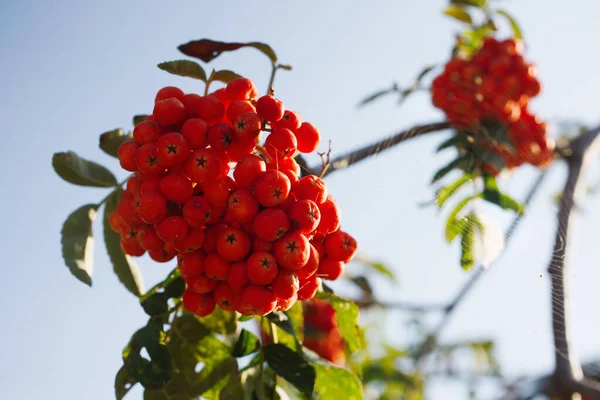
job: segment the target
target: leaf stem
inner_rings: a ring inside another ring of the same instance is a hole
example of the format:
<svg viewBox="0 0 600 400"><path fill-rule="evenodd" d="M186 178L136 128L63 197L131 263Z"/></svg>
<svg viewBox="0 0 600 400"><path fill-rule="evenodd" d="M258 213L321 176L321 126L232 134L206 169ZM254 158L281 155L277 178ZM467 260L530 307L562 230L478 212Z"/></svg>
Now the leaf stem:
<svg viewBox="0 0 600 400"><path fill-rule="evenodd" d="M154 286L147 292L142 296L140 298L140 303L142 303L157 292L161 288L163 288L172 282L180 277L180 272L178 268L179 267L175 267L169 274L165 280L159 283ZM172 307L175 309L178 307Z"/></svg>
<svg viewBox="0 0 600 400"><path fill-rule="evenodd" d="M128 175L123 181L119 182L112 191L107 194L109 195L107 195L97 203L97 207L99 207L105 203L108 199L116 190L116 189L121 187L134 175L132 174Z"/></svg>
<svg viewBox="0 0 600 400"><path fill-rule="evenodd" d="M209 92L209 88L211 83L213 82L215 74L216 71L213 69L207 80L205 84L204 96L207 96Z"/></svg>
<svg viewBox="0 0 600 400"><path fill-rule="evenodd" d="M279 68L279 65L273 62L272 64L272 68L269 81L267 90L267 94L271 94L273 91L272 87L273 87L275 77L277 69Z"/></svg>
<svg viewBox="0 0 600 400"><path fill-rule="evenodd" d="M265 396L264 387L264 368L265 358L264 354L265 340L265 334L263 329L265 320L264 315L260 320L261 331L262 331L260 355L259 374L259 384L258 393L260 400L264 400Z"/></svg>

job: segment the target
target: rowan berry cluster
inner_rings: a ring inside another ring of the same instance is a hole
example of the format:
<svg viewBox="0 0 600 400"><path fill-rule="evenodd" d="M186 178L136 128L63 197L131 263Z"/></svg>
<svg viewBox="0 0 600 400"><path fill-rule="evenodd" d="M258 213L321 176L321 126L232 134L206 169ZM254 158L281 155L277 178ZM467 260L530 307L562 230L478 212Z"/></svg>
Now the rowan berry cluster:
<svg viewBox="0 0 600 400"><path fill-rule="evenodd" d="M344 342L338 327L335 310L331 304L321 300L314 299L309 302L305 303L303 311L304 317L304 346L316 352L319 356L336 364L343 365L345 361Z"/></svg>
<svg viewBox="0 0 600 400"><path fill-rule="evenodd" d="M487 38L480 49L469 59L455 57L448 61L442 74L435 78L432 84L432 101L435 106L442 109L455 128L469 131L475 134L475 140L481 141L483 145L493 146L493 150L504 160L507 168L513 168L525 162L538 166L543 166L552 160L553 143L546 136L546 125L528 110L529 100L539 94L541 89L535 66L525 61L522 54L524 46L520 40L509 39L501 41L491 38ZM492 140L482 127L486 121L494 121L506 127L510 143L499 143Z"/></svg>
<svg viewBox="0 0 600 400"><path fill-rule="evenodd" d="M239 78L209 95L185 94L176 87L166 87L157 92L153 114L134 128L133 139L122 144L118 150L121 167L133 173L115 213L110 216L111 227L121 234L121 247L128 255L141 256L146 253L156 262L168 262L176 257L180 271L187 284L182 303L186 309L201 316L210 315L217 305L226 310L235 310L246 315L264 315L276 310L287 310L298 300L312 299L320 285L321 278L332 280L339 278L356 251L356 241L340 229L340 212L322 180L314 175L300 177L300 167L293 158L298 152L309 153L316 149L320 141L319 131L312 124L302 121L298 113L285 109L282 102L269 94L258 98L255 86L249 79ZM262 131L269 132L263 145L258 147Z"/></svg>

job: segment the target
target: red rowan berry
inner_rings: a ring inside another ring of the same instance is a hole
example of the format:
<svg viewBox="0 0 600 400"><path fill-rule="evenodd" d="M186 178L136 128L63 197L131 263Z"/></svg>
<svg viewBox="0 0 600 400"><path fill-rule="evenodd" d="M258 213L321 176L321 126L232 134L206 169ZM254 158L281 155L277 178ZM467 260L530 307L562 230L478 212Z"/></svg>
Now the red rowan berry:
<svg viewBox="0 0 600 400"><path fill-rule="evenodd" d="M294 270L298 270L305 266L308 261L310 254L310 244L307 238L303 235L297 232L291 232L286 235L274 243L273 251L279 265L286 268Z"/></svg>
<svg viewBox="0 0 600 400"><path fill-rule="evenodd" d="M253 226L254 234L260 239L266 241L274 241L280 238L287 233L290 227L290 222L286 213L278 208L269 208L258 213L253 222Z"/></svg>
<svg viewBox="0 0 600 400"><path fill-rule="evenodd" d="M300 115L294 111L286 110L283 115L281 119L275 122L271 122L271 126L273 130L280 128L285 128L294 131L298 129L301 125L302 121Z"/></svg>
<svg viewBox="0 0 600 400"><path fill-rule="evenodd" d="M142 145L149 143L155 142L159 139L163 132L159 125L155 122L151 121L144 121L136 125L133 131L133 138L137 144Z"/></svg>
<svg viewBox="0 0 600 400"><path fill-rule="evenodd" d="M156 149L158 160L163 166L174 166L185 162L189 154L190 149L183 135L178 132L171 132L162 136L156 143Z"/></svg>
<svg viewBox="0 0 600 400"><path fill-rule="evenodd" d="M224 224L220 224L207 228L205 231L205 238L203 246L203 251L208 254L209 253L216 252L216 243L217 237L222 230L228 229L228 226Z"/></svg>
<svg viewBox="0 0 600 400"><path fill-rule="evenodd" d="M316 274L305 280L301 280L299 283L300 287L297 293L298 301L305 301L310 299L314 297L317 291L321 284L321 280Z"/></svg>
<svg viewBox="0 0 600 400"><path fill-rule="evenodd" d="M305 266L304 266L299 270L296 271L297 275L300 280L305 280L314 275L317 271L319 267L319 263L320 257L318 252L315 247L311 243L310 248L310 253L309 258Z"/></svg>
<svg viewBox="0 0 600 400"><path fill-rule="evenodd" d="M165 263L171 261L176 255L176 253L171 253L167 251L163 248L164 249L154 250L148 250L148 254L152 260L153 260L160 263Z"/></svg>
<svg viewBox="0 0 600 400"><path fill-rule="evenodd" d="M235 181L240 188L249 189L255 180L266 171L266 165L263 159L257 155L249 154L241 159L235 167L233 174Z"/></svg>
<svg viewBox="0 0 600 400"><path fill-rule="evenodd" d="M223 87L211 93L213 95L221 101L225 107L226 108L231 102L231 101L227 96L225 87Z"/></svg>
<svg viewBox="0 0 600 400"><path fill-rule="evenodd" d="M219 281L209 277L204 273L197 276L188 277L187 282L188 289L196 293L201 294L212 292L218 285ZM206 268L206 263L208 256L205 257L204 264L204 268Z"/></svg>
<svg viewBox="0 0 600 400"><path fill-rule="evenodd" d="M233 262L242 260L247 256L251 249L251 242L249 236L241 230L236 228L229 228L220 232L217 236L216 246L217 252L223 259Z"/></svg>
<svg viewBox="0 0 600 400"><path fill-rule="evenodd" d="M317 232L325 234L331 233L336 231L339 227L341 215L339 209L337 205L332 199L329 199L323 203L319 205L319 209L321 214L321 219L316 229Z"/></svg>
<svg viewBox="0 0 600 400"><path fill-rule="evenodd" d="M181 205L185 204L185 202L191 198L193 193L193 189L192 182L186 177L176 174L168 174L161 179L159 186L160 192L169 200Z"/></svg>
<svg viewBox="0 0 600 400"><path fill-rule="evenodd" d="M233 140L227 150L227 154L230 160L234 162L238 162L245 156L251 154L254 150L258 142L258 138L247 140L241 139L238 137L234 137Z"/></svg>
<svg viewBox="0 0 600 400"><path fill-rule="evenodd" d="M318 205L324 202L327 198L328 192L325 183L318 177L314 175L308 175L298 180L294 185L293 191L299 201L304 199L313 201Z"/></svg>
<svg viewBox="0 0 600 400"><path fill-rule="evenodd" d="M237 137L243 140L248 140L255 139L259 134L261 130L262 126L262 121L257 113L251 111L249 112L243 112L238 114L232 121L233 129Z"/></svg>
<svg viewBox="0 0 600 400"><path fill-rule="evenodd" d="M320 278L328 280L337 280L343 274L345 265L343 261L336 261L328 257L325 257L320 260L319 267L317 273Z"/></svg>
<svg viewBox="0 0 600 400"><path fill-rule="evenodd" d="M320 134L317 128L312 124L307 122L303 122L298 129L294 131L297 141L297 148L299 152L306 153L310 153L316 150L320 143Z"/></svg>
<svg viewBox="0 0 600 400"><path fill-rule="evenodd" d="M231 311L235 310L234 297L234 292L232 288L225 282L221 282L218 286L213 293L214 299L217 304L224 310Z"/></svg>
<svg viewBox="0 0 600 400"><path fill-rule="evenodd" d="M131 205L131 200L132 196L129 192L124 192L120 201L117 207L117 211L121 217L125 225L131 225L135 223L136 211Z"/></svg>
<svg viewBox="0 0 600 400"><path fill-rule="evenodd" d="M156 122L161 125L175 125L183 122L186 116L186 110L184 105L181 101L174 97L170 97L163 100L156 101L154 106L153 115Z"/></svg>
<svg viewBox="0 0 600 400"><path fill-rule="evenodd" d="M339 230L325 237L324 244L327 255L330 259L337 261L341 261L345 263L349 262L352 259L356 252L357 247L357 243L355 239L347 233Z"/></svg>
<svg viewBox="0 0 600 400"><path fill-rule="evenodd" d="M181 134L185 139L190 149L204 148L208 144L208 139L207 135L208 127L207 122L199 118L192 118L187 120L186 120L181 129Z"/></svg>
<svg viewBox="0 0 600 400"><path fill-rule="evenodd" d="M222 167L223 161L218 157L214 151L210 151L210 149L197 149L192 152L185 165L186 174L195 182L202 185L216 179L221 173L223 166Z"/></svg>
<svg viewBox="0 0 600 400"><path fill-rule="evenodd" d="M117 233L120 232L121 227L124 222L122 218L119 214L119 213L115 211L109 215L108 220L112 230Z"/></svg>
<svg viewBox="0 0 600 400"><path fill-rule="evenodd" d="M229 261L222 257L216 252L213 252L206 255L204 266L204 270L206 275L211 278L219 280L226 280L230 270L231 264Z"/></svg>
<svg viewBox="0 0 600 400"><path fill-rule="evenodd" d="M198 100L197 111L197 115L211 125L222 120L225 114L225 107L218 98L213 95L205 96Z"/></svg>
<svg viewBox="0 0 600 400"><path fill-rule="evenodd" d="M164 219L159 223L155 227L157 235L164 241L168 242L184 238L188 231L188 226L182 217L178 216L172 216Z"/></svg>
<svg viewBox="0 0 600 400"><path fill-rule="evenodd" d="M274 130L267 138L264 146L266 151L273 161L283 158L287 158L292 157L296 150L297 146L297 138L291 130L284 128L279 128Z"/></svg>
<svg viewBox="0 0 600 400"><path fill-rule="evenodd" d="M176 250L181 253L185 253L194 251L199 250L202 248L205 236L204 229L200 228L194 229L189 229L187 234L184 238L174 241L173 244Z"/></svg>
<svg viewBox="0 0 600 400"><path fill-rule="evenodd" d="M244 223L252 221L258 213L259 209L259 205L258 203L250 191L246 189L238 189L229 196L227 210L227 217L233 221Z"/></svg>
<svg viewBox="0 0 600 400"><path fill-rule="evenodd" d="M236 262L231 265L227 279L228 284L233 290L238 291L244 288L249 282L246 263L245 261L239 261L241 262Z"/></svg>
<svg viewBox="0 0 600 400"><path fill-rule="evenodd" d="M167 86L160 89L157 93L155 97L155 102L163 100L170 98L175 98L181 101L183 101L183 100L185 96L184 92L180 89L176 87L171 86Z"/></svg>
<svg viewBox="0 0 600 400"><path fill-rule="evenodd" d="M204 198L213 206L222 208L227 206L227 202L231 193L238 187L235 182L231 177L224 175L216 179L216 180L206 184L204 188Z"/></svg>
<svg viewBox="0 0 600 400"><path fill-rule="evenodd" d="M138 257L143 255L146 251L139 243L137 240L130 240L132 241L125 240L121 240L121 247L125 253L132 256L136 256Z"/></svg>
<svg viewBox="0 0 600 400"><path fill-rule="evenodd" d="M215 150L221 152L226 151L229 146L233 140L234 136L234 130L228 124L223 122L219 122L209 127L207 132L208 140L209 145Z"/></svg>
<svg viewBox="0 0 600 400"><path fill-rule="evenodd" d="M219 223L222 222L222 218L225 214L228 208L214 207L215 206L211 207L211 216L209 220L206 224L209 225L214 225Z"/></svg>
<svg viewBox="0 0 600 400"><path fill-rule="evenodd" d="M260 252L262 251L271 252L273 247L273 243L269 241L267 241L260 239L256 236L254 236L252 244L252 251L255 252Z"/></svg>
<svg viewBox="0 0 600 400"><path fill-rule="evenodd" d="M240 302L240 308L238 311L246 315L260 315L262 316L268 314L274 310L277 302L275 297L271 290L265 286L249 285L243 291Z"/></svg>
<svg viewBox="0 0 600 400"><path fill-rule="evenodd" d="M282 102L278 99L273 96L269 95L264 95L257 100L256 107L257 112L260 118L264 119L268 121L275 122L279 121L284 115L284 107Z"/></svg>
<svg viewBox="0 0 600 400"><path fill-rule="evenodd" d="M154 229L150 226L144 226L140 228L139 234L139 240L142 247L147 250L158 250L164 248L164 241L159 238Z"/></svg>
<svg viewBox="0 0 600 400"><path fill-rule="evenodd" d="M182 276L186 280L192 277L196 277L202 275L204 272L204 264L205 254L201 251L188 252L190 253L181 254L178 260L178 266Z"/></svg>
<svg viewBox="0 0 600 400"><path fill-rule="evenodd" d="M133 195L138 194L141 192L141 188L143 183L144 182L139 173L135 173L134 175L130 177L127 181L127 191Z"/></svg>
<svg viewBox="0 0 600 400"><path fill-rule="evenodd" d="M257 96L258 92L254 84L250 79L244 78L238 78L229 82L226 87L226 93L227 97L231 100L247 100L255 98Z"/></svg>
<svg viewBox="0 0 600 400"><path fill-rule="evenodd" d="M166 197L157 191L149 191L140 195L139 216L145 223L152 224L159 223L167 217L168 211L167 201Z"/></svg>
<svg viewBox="0 0 600 400"><path fill-rule="evenodd" d="M295 294L290 298L277 298L277 303L276 307L273 311L280 312L286 311L288 310L292 307L293 307L297 300L298 299L297 294Z"/></svg>
<svg viewBox="0 0 600 400"><path fill-rule="evenodd" d="M162 173L165 169L165 165L160 162L158 158L157 151L157 145L154 143L148 143L138 148L137 154L137 167L139 171L143 173L156 174Z"/></svg>
<svg viewBox="0 0 600 400"><path fill-rule="evenodd" d="M311 200L299 200L291 206L289 215L291 220L292 228L302 233L309 233L315 230L319 224L321 217L320 210L316 203Z"/></svg>
<svg viewBox="0 0 600 400"><path fill-rule="evenodd" d="M269 170L256 179L256 180L253 184L253 188L256 198L260 204L266 207L271 207L276 206L284 202L290 193L291 184L289 178L282 172L274 170Z"/></svg>
<svg viewBox="0 0 600 400"><path fill-rule="evenodd" d="M263 285L268 285L274 280L278 273L278 268L276 259L272 253L268 252L258 252L251 254L247 261L247 272L249 280L254 284Z"/></svg>
<svg viewBox="0 0 600 400"><path fill-rule="evenodd" d="M210 315L215 309L216 305L212 294L201 294L193 293L192 291L186 290L183 295L187 298L187 308L184 301L184 308L189 311L194 313L200 317L204 317ZM189 292L189 294L185 295Z"/></svg>
<svg viewBox="0 0 600 400"><path fill-rule="evenodd" d="M287 299L293 297L297 292L299 288L299 280L296 272L286 269L280 269L277 276L274 280L271 285L274 295L278 298Z"/></svg>
<svg viewBox="0 0 600 400"><path fill-rule="evenodd" d="M159 186L161 178L160 176L152 175L151 176L144 178L144 180L141 186L141 188L140 193L143 194L149 192L155 191L159 191Z"/></svg>
<svg viewBox="0 0 600 400"><path fill-rule="evenodd" d="M228 120L233 124L236 119L240 115L244 113L251 112L255 113L256 111L255 107L251 103L247 101L239 100L235 100L229 104L226 115Z"/></svg>
<svg viewBox="0 0 600 400"><path fill-rule="evenodd" d="M187 118L198 118L198 109L201 102L201 96L197 94L190 93L185 95L181 100L185 107L186 113Z"/></svg>
<svg viewBox="0 0 600 400"><path fill-rule="evenodd" d="M134 140L129 140L122 143L119 147L117 151L120 164L122 168L128 171L133 172L137 171L138 168L137 165L139 146Z"/></svg>
<svg viewBox="0 0 600 400"><path fill-rule="evenodd" d="M278 170L286 174L292 183L297 181L301 171L300 167L296 161L292 158L278 158L276 159L272 159L267 165L267 169L273 169Z"/></svg>
<svg viewBox="0 0 600 400"><path fill-rule="evenodd" d="M190 227L195 228L199 228L206 224L210 219L212 210L210 206L206 200L201 196L193 196L184 204L183 209L183 217L185 221Z"/></svg>

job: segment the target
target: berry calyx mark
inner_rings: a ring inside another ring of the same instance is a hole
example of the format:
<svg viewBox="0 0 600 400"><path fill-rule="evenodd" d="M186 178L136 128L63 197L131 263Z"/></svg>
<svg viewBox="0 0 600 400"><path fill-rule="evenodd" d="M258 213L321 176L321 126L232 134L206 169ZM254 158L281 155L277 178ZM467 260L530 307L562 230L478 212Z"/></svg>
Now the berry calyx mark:
<svg viewBox="0 0 600 400"><path fill-rule="evenodd" d="M290 253L291 253L295 252L298 248L298 247L295 241L288 241L286 247L287 251L288 249Z"/></svg>
<svg viewBox="0 0 600 400"><path fill-rule="evenodd" d="M196 166L199 167L204 168L206 164L208 161L204 156L200 156L200 157L196 159Z"/></svg>
<svg viewBox="0 0 600 400"><path fill-rule="evenodd" d="M278 200L282 195L282 190L278 188L273 191L273 197L276 197Z"/></svg>
<svg viewBox="0 0 600 400"><path fill-rule="evenodd" d="M230 244L234 244L237 240L234 234L228 234L226 238L226 242Z"/></svg>
<svg viewBox="0 0 600 400"><path fill-rule="evenodd" d="M167 153L172 154L177 154L178 148L175 144L170 144L165 148L167 149Z"/></svg>
<svg viewBox="0 0 600 400"><path fill-rule="evenodd" d="M267 258L266 257L260 260L259 261L262 267L268 268L272 265L271 261Z"/></svg>
<svg viewBox="0 0 600 400"><path fill-rule="evenodd" d="M155 165L159 162L158 161L156 156L149 156L148 159L148 164L151 165Z"/></svg>

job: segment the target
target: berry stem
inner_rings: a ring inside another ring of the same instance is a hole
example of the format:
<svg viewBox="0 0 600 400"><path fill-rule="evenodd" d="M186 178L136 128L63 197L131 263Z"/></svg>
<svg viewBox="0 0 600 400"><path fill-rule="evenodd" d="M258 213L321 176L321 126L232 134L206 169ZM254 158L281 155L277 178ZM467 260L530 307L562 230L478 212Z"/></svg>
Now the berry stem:
<svg viewBox="0 0 600 400"><path fill-rule="evenodd" d="M205 85L204 96L207 96L209 92L209 89L210 85L213 81L214 77L216 71L213 69L207 80Z"/></svg>
<svg viewBox="0 0 600 400"><path fill-rule="evenodd" d="M273 91L272 87L273 87L275 77L277 69L279 68L279 65L273 62L272 64L272 68L269 81L267 90L267 94L271 94Z"/></svg>
<svg viewBox="0 0 600 400"><path fill-rule="evenodd" d="M165 280L155 285L150 290L140 297L140 303L142 303L146 300L153 295L158 292L158 290L167 286L174 281L180 277L180 270L176 266L169 274ZM170 311L178 309L179 305L175 305Z"/></svg>
<svg viewBox="0 0 600 400"><path fill-rule="evenodd" d="M118 188L122 187L133 175L133 174L128 175L123 181L119 182L113 191L109 192L108 195L107 195L97 203L98 208L99 207L105 203L108 199L115 191Z"/></svg>

